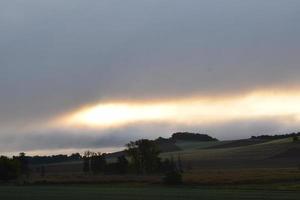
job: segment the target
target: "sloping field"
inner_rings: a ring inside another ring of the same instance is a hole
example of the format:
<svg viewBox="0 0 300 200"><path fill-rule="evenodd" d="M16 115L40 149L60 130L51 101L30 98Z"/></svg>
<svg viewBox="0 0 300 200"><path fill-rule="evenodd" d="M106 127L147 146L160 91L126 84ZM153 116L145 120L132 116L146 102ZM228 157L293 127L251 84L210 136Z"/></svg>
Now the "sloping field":
<svg viewBox="0 0 300 200"><path fill-rule="evenodd" d="M300 142L295 142L289 139L282 139L265 142L260 142L250 145L247 143L243 146L232 147L227 146L224 148L214 148L212 147L229 144L235 141L215 142L186 142L180 141L175 144L184 150L166 153L161 154L161 158L168 158L173 157L175 161L180 157L184 172L183 177L185 183L206 184L228 184L251 183L272 183L281 182L300 181L300 157L298 153L300 152ZM117 176L108 175L90 176L82 172L82 162L64 163L45 165L46 173L46 177L41 176L38 171L31 176L31 182L41 182L45 181L51 183L89 183L134 182L161 183L161 175L145 177L130 174L126 176Z"/></svg>
<svg viewBox="0 0 300 200"><path fill-rule="evenodd" d="M176 144L179 148L183 150L194 149L201 149L208 148L221 145L224 144L231 143L231 141L210 141L204 142L194 141L196 142L190 141L177 141Z"/></svg>
<svg viewBox="0 0 300 200"><path fill-rule="evenodd" d="M205 144L201 143L198 145L195 143L181 145L181 149L182 148L186 147L185 150L176 152L168 153L163 153L161 157L166 158L173 156L175 159L179 154L181 159L185 166L190 165L194 168L205 168L248 167L297 167L300 163L300 157L290 152L296 149L300 149L300 142L294 142L289 138L286 139L283 139L266 142L258 142L254 144L250 145L247 143L243 146L238 145L237 147L229 147L226 143L222 144L214 143ZM227 145L223 148L214 148L214 146L219 146L222 145ZM285 152L289 152L288 156L276 156L279 155L285 155Z"/></svg>
<svg viewBox="0 0 300 200"><path fill-rule="evenodd" d="M275 140L267 142L258 142L255 144L249 145L249 143L244 143L244 146L240 146L240 141L238 147L229 147L227 144L233 145L234 141L223 141L201 142L192 142L180 141L175 144L180 147L181 151L170 152L161 154L161 158L168 158L172 157L176 160L180 156L183 166L185 170L196 169L222 169L259 168L298 168L300 165L300 157L298 153L300 150L300 142L293 142L291 138ZM47 165L45 166L47 174L56 173L62 173L66 174L71 173L82 173L82 162L62 163ZM225 148L219 148L223 145L227 145Z"/></svg>
<svg viewBox="0 0 300 200"><path fill-rule="evenodd" d="M268 140L252 139L241 139L243 140L238 140L230 141L207 147L208 148L226 148L239 147L243 147L245 146L258 144L268 142Z"/></svg>

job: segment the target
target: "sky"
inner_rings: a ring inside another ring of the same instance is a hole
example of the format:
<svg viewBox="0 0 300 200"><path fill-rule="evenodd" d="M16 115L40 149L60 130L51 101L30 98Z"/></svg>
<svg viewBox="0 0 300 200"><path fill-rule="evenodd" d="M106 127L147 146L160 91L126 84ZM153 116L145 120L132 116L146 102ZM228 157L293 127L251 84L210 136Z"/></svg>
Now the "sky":
<svg viewBox="0 0 300 200"><path fill-rule="evenodd" d="M6 154L23 151L30 153L50 154L56 152L81 152L87 149L98 149L102 151L112 151L122 147L131 140L143 138L169 137L173 132L186 131L205 133L223 140L246 138L252 135L269 134L276 134L300 131L300 37L300 0L253 0L249 1L235 0L104 0L43 0L1 0L0 5L0 154Z"/></svg>

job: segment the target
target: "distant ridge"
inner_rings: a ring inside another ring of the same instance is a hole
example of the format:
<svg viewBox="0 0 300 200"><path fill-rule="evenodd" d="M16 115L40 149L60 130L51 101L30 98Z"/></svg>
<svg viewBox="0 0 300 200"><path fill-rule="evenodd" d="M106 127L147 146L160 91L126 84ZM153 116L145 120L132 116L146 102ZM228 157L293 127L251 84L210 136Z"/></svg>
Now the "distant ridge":
<svg viewBox="0 0 300 200"><path fill-rule="evenodd" d="M179 140L188 141L218 141L218 139L212 137L206 134L195 133L185 132L175 132L177 133L173 133L170 139L177 141Z"/></svg>
<svg viewBox="0 0 300 200"><path fill-rule="evenodd" d="M175 144L178 141L201 141L205 142L210 141L218 141L217 139L210 136L206 134L195 133L187 132L176 132L175 134L174 132L170 138L164 138L160 137L154 140L154 141L157 145L159 148L161 152L169 152L182 150Z"/></svg>
<svg viewBox="0 0 300 200"><path fill-rule="evenodd" d="M296 133L283 134L269 135L263 135L255 136L251 136L251 139L265 139L269 140L278 139L282 139L296 136L300 136L300 132Z"/></svg>

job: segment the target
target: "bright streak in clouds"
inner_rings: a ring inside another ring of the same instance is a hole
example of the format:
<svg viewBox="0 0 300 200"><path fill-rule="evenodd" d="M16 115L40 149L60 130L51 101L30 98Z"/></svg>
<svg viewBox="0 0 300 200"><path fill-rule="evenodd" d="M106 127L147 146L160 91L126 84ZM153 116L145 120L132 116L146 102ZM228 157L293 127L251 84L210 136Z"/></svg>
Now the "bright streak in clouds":
<svg viewBox="0 0 300 200"><path fill-rule="evenodd" d="M174 108L165 104L159 105L155 104L153 105L133 104L135 105L124 103L111 103L107 104L101 104L78 112L71 116L70 121L72 122L94 126L111 126L130 123L140 121L149 121L162 120L168 118L173 114Z"/></svg>
<svg viewBox="0 0 300 200"><path fill-rule="evenodd" d="M98 128L104 128L114 126L120 126L132 123L147 122L163 122L183 124L205 124L240 119L251 119L267 117L286 117L287 121L292 118L300 122L300 92L254 92L244 96L240 96L223 98L195 98L157 102L117 102L101 103L97 105L82 109L68 115L61 120L65 126L86 126ZM283 122L289 122L284 120Z"/></svg>

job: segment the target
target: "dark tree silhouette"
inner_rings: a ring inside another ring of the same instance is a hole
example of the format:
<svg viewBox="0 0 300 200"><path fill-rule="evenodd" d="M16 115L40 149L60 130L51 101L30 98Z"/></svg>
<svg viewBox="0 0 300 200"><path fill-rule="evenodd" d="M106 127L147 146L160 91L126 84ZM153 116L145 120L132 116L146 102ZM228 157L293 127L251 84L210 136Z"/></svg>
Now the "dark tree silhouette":
<svg viewBox="0 0 300 200"><path fill-rule="evenodd" d="M41 176L44 177L46 173L45 166L43 164L40 169Z"/></svg>
<svg viewBox="0 0 300 200"><path fill-rule="evenodd" d="M16 159L11 159L4 156L1 156L0 159L0 181L6 181L14 179L16 179L20 173L20 164L18 160Z"/></svg>
<svg viewBox="0 0 300 200"><path fill-rule="evenodd" d="M159 153L160 153L155 142L150 140L144 139L133 142L131 142L125 146L128 146L126 151L129 156L130 156L132 164L137 173L142 174L158 172L159 170L160 162Z"/></svg>
<svg viewBox="0 0 300 200"><path fill-rule="evenodd" d="M178 170L180 173L183 173L183 168L180 154L178 154L177 158L177 162Z"/></svg>
<svg viewBox="0 0 300 200"><path fill-rule="evenodd" d="M128 165L129 165L128 161L124 155L119 157L118 158L117 166L118 170L118 173L123 174L127 173L128 171Z"/></svg>
<svg viewBox="0 0 300 200"><path fill-rule="evenodd" d="M89 173L87 172L92 172L95 174L102 172L105 172L106 166L106 154L97 153L95 152L87 151L84 153L83 160L83 171Z"/></svg>
<svg viewBox="0 0 300 200"><path fill-rule="evenodd" d="M28 158L24 152L21 152L18 157L15 157L15 159L17 159L19 161L20 165L20 172L23 176L24 175L28 176L29 174L29 165Z"/></svg>
<svg viewBox="0 0 300 200"><path fill-rule="evenodd" d="M97 153L92 153L92 156L90 157L91 161L91 171L95 174L102 172L106 171L105 170L106 164L105 154Z"/></svg>
<svg viewBox="0 0 300 200"><path fill-rule="evenodd" d="M89 173L91 169L91 160L92 152L88 151L86 151L85 153L84 151L83 162L83 171L87 173Z"/></svg>
<svg viewBox="0 0 300 200"><path fill-rule="evenodd" d="M165 159L163 163L163 167L165 175L163 178L164 183L170 185L175 185L182 184L182 176L181 172L178 167L174 161L173 157L170 158L172 159ZM179 158L178 160L178 166L179 164Z"/></svg>

